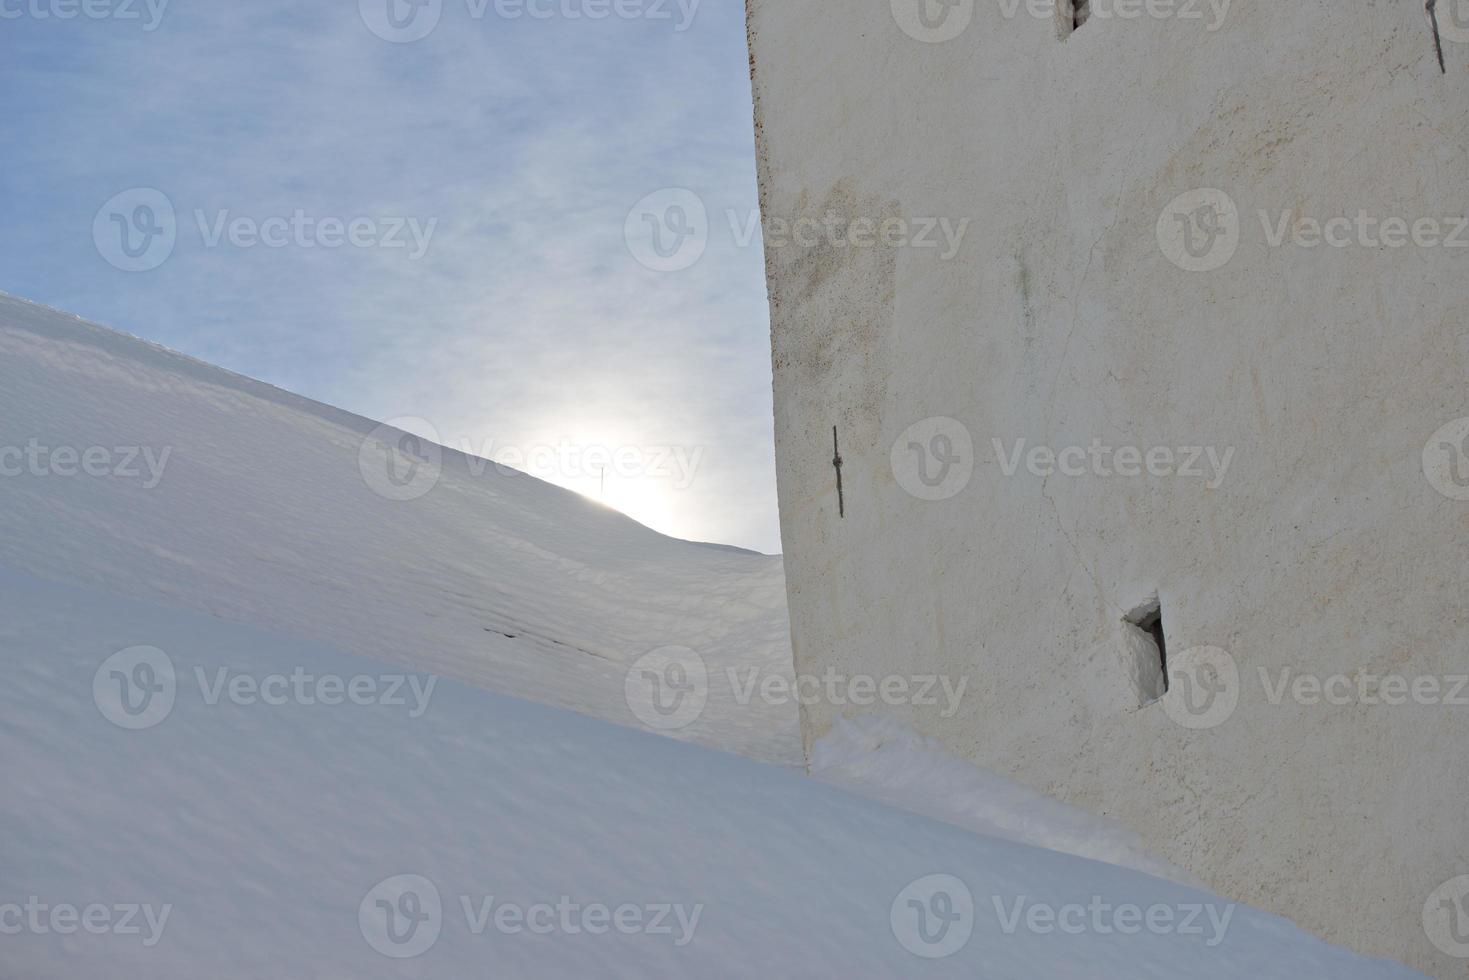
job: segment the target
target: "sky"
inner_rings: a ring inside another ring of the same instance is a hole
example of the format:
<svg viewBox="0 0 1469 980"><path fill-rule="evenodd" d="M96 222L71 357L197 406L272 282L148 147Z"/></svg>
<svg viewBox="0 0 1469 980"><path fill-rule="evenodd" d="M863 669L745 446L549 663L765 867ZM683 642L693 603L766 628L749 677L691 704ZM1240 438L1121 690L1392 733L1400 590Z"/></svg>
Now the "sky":
<svg viewBox="0 0 1469 980"><path fill-rule="evenodd" d="M300 394L418 432L603 500L663 533L778 553L768 327L742 3L720 0L0 0L0 144L5 147L0 174L0 290L75 313Z"/></svg>

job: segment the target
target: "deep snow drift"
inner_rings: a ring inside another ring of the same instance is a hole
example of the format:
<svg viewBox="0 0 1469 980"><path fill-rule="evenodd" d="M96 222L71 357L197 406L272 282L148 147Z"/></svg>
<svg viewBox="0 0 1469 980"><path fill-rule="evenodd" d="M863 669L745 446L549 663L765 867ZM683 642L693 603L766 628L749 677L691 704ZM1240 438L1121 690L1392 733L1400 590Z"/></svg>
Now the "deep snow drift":
<svg viewBox="0 0 1469 980"><path fill-rule="evenodd" d="M734 699L724 668L791 676L780 560L668 539L563 490L375 429L365 421L56 313L0 298L0 756L0 976L8 978L139 977L983 976L988 978L1409 977L1413 972L1336 950L1281 921L1176 883L1027 844L1031 842L1167 874L1125 833L956 761L880 721L862 719L818 745L815 781L799 773L795 706ZM666 644L695 649L709 665L709 707L681 734L776 766L606 723L638 724L625 686L630 664Z"/></svg>
<svg viewBox="0 0 1469 980"><path fill-rule="evenodd" d="M381 695L396 668L254 628L0 573L0 749L7 791L0 795L0 928L27 923L19 934L0 935L0 974L9 979L103 977L342 977L964 977L1098 980L1411 977L1411 971L1363 960L1304 935L1284 921L1133 871L981 836L839 792L795 772L445 681L401 689L403 703L263 703L272 678L307 673L311 698L326 678L370 681ZM150 702L127 688L128 713L114 672L161 688ZM155 649L128 662L108 658L143 643ZM68 917L92 906L94 936Z"/></svg>
<svg viewBox="0 0 1469 980"><path fill-rule="evenodd" d="M639 725L624 699L624 674L640 656L669 645L695 650L710 665L708 705L695 723L672 734L769 761L800 762L798 723L794 705L737 704L723 664L789 677L793 671L781 559L668 538L581 496L506 468L420 443L406 446L436 457L423 464L400 451L400 433L377 432L378 424L0 293L0 446L52 450L0 460L17 477L0 477L0 563L38 575L257 625L629 725ZM78 455L99 448L90 477L70 457L52 458L63 446Z"/></svg>
<svg viewBox="0 0 1469 980"><path fill-rule="evenodd" d="M1078 808L1043 795L1002 776L982 770L952 754L935 740L922 738L889 717L868 715L839 721L830 734L816 742L809 765L811 775L826 783L988 836L1056 850L1144 872L1195 887L1204 887L1196 877L1148 852L1139 835Z"/></svg>

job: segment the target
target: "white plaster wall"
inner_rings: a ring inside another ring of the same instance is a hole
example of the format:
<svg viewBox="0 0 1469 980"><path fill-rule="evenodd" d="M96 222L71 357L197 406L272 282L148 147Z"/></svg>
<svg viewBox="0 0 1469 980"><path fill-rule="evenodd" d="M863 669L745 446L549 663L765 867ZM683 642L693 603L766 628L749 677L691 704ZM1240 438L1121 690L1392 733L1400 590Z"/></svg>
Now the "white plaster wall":
<svg viewBox="0 0 1469 980"><path fill-rule="evenodd" d="M1469 44L1449 38L1443 75L1419 0L1237 0L1215 32L1205 19L1098 17L1064 40L1053 17L1006 16L1001 0L962 0L973 20L949 42L925 44L903 33L889 1L749 0L764 220L822 216L972 219L959 254L944 262L941 249L767 243L775 367L778 470L797 669L806 674L944 674L969 681L956 715L921 705L887 709L975 762L1130 825L1160 852L1222 891L1368 954L1396 957L1440 977L1465 977L1469 963L1445 950L1442 886L1469 872L1469 705L1271 702L1261 675L1469 675L1469 502L1435 490L1421 456L1437 429L1469 414L1469 247L1270 247L1258 216L1448 218L1469 209ZM1210 447L1235 454L1221 484L1186 477L1004 476L991 441L1052 446ZM1240 210L1238 251L1215 271L1185 272L1166 257L1155 228L1172 200L1198 187L1225 190ZM952 417L973 440L972 476L954 497L926 502L904 490L889 452L910 424ZM1157 593L1178 677L1165 700L1144 707L1123 616ZM1220 647L1238 670L1232 712L1196 730L1179 697L1200 673L1195 647ZM807 746L849 707L821 701L804 709ZM831 427L840 431L847 517L838 517Z"/></svg>

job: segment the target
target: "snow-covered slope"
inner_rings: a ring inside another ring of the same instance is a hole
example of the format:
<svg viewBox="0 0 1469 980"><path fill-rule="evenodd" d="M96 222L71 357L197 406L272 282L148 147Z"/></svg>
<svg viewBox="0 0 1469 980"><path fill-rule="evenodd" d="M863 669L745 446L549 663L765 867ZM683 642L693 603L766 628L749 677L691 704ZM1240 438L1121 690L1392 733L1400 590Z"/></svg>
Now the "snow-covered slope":
<svg viewBox="0 0 1469 980"><path fill-rule="evenodd" d="M843 793L797 773L442 680L401 704L261 703L228 691L272 690L271 676L381 680L396 669L316 644L205 617L0 572L0 748L5 787L0 804L0 975L8 979L496 977L501 978L983 977L987 980L1279 980L1406 978L1417 974L1331 948L1278 919L1139 873L975 834ZM132 690L128 716L113 671L169 689L147 703ZM139 643L155 648L128 663L108 658Z"/></svg>
<svg viewBox="0 0 1469 980"><path fill-rule="evenodd" d="M57 313L0 296L0 864L0 978L92 977L701 977L1394 978L1415 974L1329 947L1282 921L1160 878L1029 845L1038 844L1169 875L1124 832L972 769L878 720L839 728L812 760L823 783L800 774L795 705L736 699L723 668L791 678L781 566L774 558L668 539L568 492L386 431L366 421ZM709 704L689 726L669 733L752 757L748 759L606 723L639 724L628 667L664 646L689 647L708 666Z"/></svg>
<svg viewBox="0 0 1469 980"><path fill-rule="evenodd" d="M809 765L811 775L825 783L981 834L1052 849L1144 872L1190 886L1204 887L1196 877L1167 863L1147 850L1140 836L1115 823L1039 793L1002 776L978 768L949 752L939 742L916 735L891 717L874 714L839 720L830 733L815 743Z"/></svg>
<svg viewBox="0 0 1469 980"><path fill-rule="evenodd" d="M640 724L623 698L626 669L644 654L670 645L694 650L709 666L709 702L694 724L668 733L770 761L800 762L798 723L794 704L736 703L724 666L792 676L781 559L667 538L575 493L447 449L424 465L399 454L399 436L365 420L52 310L0 295L0 447L38 447L29 457L0 457L0 494L0 563L47 579L89 585L127 597L158 600L239 623L253 624L630 725ZM94 453L90 477L71 456L53 459L55 449ZM404 487L386 480L390 464Z"/></svg>

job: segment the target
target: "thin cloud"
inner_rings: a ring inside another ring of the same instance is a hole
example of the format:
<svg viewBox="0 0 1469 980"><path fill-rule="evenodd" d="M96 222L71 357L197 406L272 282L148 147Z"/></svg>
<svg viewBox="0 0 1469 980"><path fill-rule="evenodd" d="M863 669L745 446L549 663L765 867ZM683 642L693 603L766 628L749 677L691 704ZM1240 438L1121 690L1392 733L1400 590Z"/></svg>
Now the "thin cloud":
<svg viewBox="0 0 1469 980"><path fill-rule="evenodd" d="M388 44L366 29L353 3L302 6L278 2L171 6L154 33L112 22L8 23L0 83L22 110L0 125L11 164L0 177L0 193L22 218L0 235L0 287L113 325L365 415L427 417L450 442L519 447L612 437L644 448L683 447L701 451L698 473L688 488L645 494L639 518L670 534L778 550L770 421L768 328L759 242L737 247L723 213L752 214L756 195L742 8L732 2L702 4L689 31L646 20L474 20L462 0L448 0L435 33L415 44ZM436 224L422 259L384 248L206 248L196 218L289 216L299 209L311 217L411 217ZM665 187L689 187L708 203L712 231L708 252L691 270L657 274L636 263L622 235L627 212L639 198ZM117 271L100 258L90 236L93 217L104 200L129 187L157 187L178 209L178 245L163 266L142 274ZM596 496L585 477L550 478Z"/></svg>

